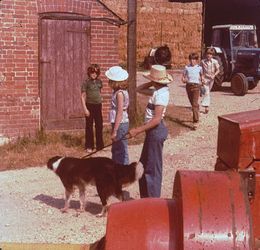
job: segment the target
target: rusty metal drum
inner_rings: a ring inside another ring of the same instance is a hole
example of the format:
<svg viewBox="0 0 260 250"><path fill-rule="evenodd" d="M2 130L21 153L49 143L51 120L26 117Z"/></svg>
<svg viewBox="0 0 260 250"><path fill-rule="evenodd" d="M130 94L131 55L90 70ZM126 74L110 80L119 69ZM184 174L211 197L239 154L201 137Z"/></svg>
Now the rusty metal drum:
<svg viewBox="0 0 260 250"><path fill-rule="evenodd" d="M224 115L218 117L219 125L218 129L218 133L217 152L218 160L215 167L216 170L222 170L224 164L226 167L226 169L244 169L249 168L253 161L260 160L260 108L259 110L255 110Z"/></svg>
<svg viewBox="0 0 260 250"><path fill-rule="evenodd" d="M175 250L199 250L240 249L249 250L254 249L254 242L252 222L249 203L245 189L244 181L238 173L230 171L217 172L201 171L178 171L174 180L173 199L146 198L112 205L109 210L106 233L106 250L152 249L161 250L177 249Z"/></svg>
<svg viewBox="0 0 260 250"><path fill-rule="evenodd" d="M180 227L174 223L178 218L175 209L175 201L171 200L155 198L147 198L115 204L111 206L108 213L106 233L106 250L121 250L154 249L159 250L180 249L178 246L178 240L176 231Z"/></svg>
<svg viewBox="0 0 260 250"><path fill-rule="evenodd" d="M252 229L252 221L250 211L249 203L243 180L238 173L230 171L217 172L207 171L179 171L176 175L174 185L173 197L177 205L177 209L181 215L183 223L182 227L183 243L182 249L201 249L208 250L231 249L253 249L254 241Z"/></svg>
<svg viewBox="0 0 260 250"><path fill-rule="evenodd" d="M215 170L220 171L231 169L238 172L245 179L248 197L250 205L253 223L253 228L255 241L260 246L260 171L260 109L248 111L224 115L218 117L219 123L218 131L217 160L215 166Z"/></svg>

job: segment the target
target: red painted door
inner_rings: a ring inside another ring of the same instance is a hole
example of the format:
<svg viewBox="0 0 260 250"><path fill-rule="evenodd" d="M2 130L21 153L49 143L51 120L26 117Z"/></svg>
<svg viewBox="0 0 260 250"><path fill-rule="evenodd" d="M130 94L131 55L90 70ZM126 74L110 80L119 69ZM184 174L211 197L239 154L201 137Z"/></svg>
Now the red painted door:
<svg viewBox="0 0 260 250"><path fill-rule="evenodd" d="M80 89L82 81L86 76L87 67L89 64L90 53L89 46L89 21L81 20L64 20L42 19L41 24L41 38L40 61L41 83L41 124L44 129L48 129L62 130L84 128L84 118L81 105L80 93Z"/></svg>

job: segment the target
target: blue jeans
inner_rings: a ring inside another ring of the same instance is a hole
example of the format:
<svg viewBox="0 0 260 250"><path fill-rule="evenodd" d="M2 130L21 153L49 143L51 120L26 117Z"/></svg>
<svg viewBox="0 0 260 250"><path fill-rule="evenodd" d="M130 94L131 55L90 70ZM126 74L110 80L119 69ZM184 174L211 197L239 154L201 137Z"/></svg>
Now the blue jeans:
<svg viewBox="0 0 260 250"><path fill-rule="evenodd" d="M121 123L117 131L117 134L116 139L117 141L112 144L112 150L111 148L112 156L112 160L120 164L127 165L129 164L128 149L128 141L125 137L125 136L128 132L129 127L129 123ZM114 123L112 123L112 130L114 127Z"/></svg>
<svg viewBox="0 0 260 250"><path fill-rule="evenodd" d="M164 141L167 139L168 131L163 122L162 122L154 128L147 131L141 155L140 161L142 162L144 169L144 173L142 177L139 181L139 185L140 195L141 198L150 197L160 197L161 193L162 175L162 164L163 166L162 154Z"/></svg>

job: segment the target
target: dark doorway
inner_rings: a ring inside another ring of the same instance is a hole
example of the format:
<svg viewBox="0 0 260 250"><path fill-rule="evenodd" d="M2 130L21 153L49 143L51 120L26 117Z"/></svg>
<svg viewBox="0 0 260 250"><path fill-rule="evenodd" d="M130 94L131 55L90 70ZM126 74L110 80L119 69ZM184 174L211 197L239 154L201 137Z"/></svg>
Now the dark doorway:
<svg viewBox="0 0 260 250"><path fill-rule="evenodd" d="M89 32L90 22L85 20L41 19L41 38L40 57L41 91L41 124L44 129L62 129L67 130L80 128L84 128L84 120L81 106L80 93L80 88L83 78L86 77L86 70L89 63L90 54L89 45L90 39Z"/></svg>
<svg viewBox="0 0 260 250"><path fill-rule="evenodd" d="M198 2L202 2L203 6L204 18L203 16L204 24L203 22L204 30L203 35L202 42L205 46L209 46L211 43L212 30L212 26L216 25L231 24L249 24L256 25L257 29L259 48L260 46L260 0L169 0L169 2L180 2L185 3Z"/></svg>
<svg viewBox="0 0 260 250"><path fill-rule="evenodd" d="M260 1L256 0L204 0L205 7L204 38L204 42L207 47L211 44L212 26L216 25L225 24L252 24L257 26L258 42L260 41Z"/></svg>

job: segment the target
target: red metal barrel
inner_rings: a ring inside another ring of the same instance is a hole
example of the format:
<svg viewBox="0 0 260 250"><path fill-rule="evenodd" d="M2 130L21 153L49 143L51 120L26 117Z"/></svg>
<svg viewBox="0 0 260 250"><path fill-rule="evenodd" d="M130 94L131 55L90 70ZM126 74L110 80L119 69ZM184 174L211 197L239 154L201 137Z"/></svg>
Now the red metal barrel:
<svg viewBox="0 0 260 250"><path fill-rule="evenodd" d="M177 219L175 208L175 201L171 200L152 198L145 198L147 199L142 199L115 204L110 207L107 220L106 237L106 249L113 250L130 250L153 249L159 250L166 249L179 249L175 230L179 228L175 223L175 219Z"/></svg>
<svg viewBox="0 0 260 250"><path fill-rule="evenodd" d="M253 225L254 237L259 247L260 243L260 109L249 111L218 116L219 123L218 132L218 139L217 152L218 158L215 166L215 170L231 170L237 171L245 178L248 196L250 203Z"/></svg>
<svg viewBox="0 0 260 250"><path fill-rule="evenodd" d="M239 174L234 172L178 171L174 182L173 199L170 200L149 198L120 203L112 205L108 212L106 235L106 250L154 249L159 250L165 249L188 250L195 250L202 249L206 250L233 249L253 249L254 242L249 204L243 181Z"/></svg>
<svg viewBox="0 0 260 250"><path fill-rule="evenodd" d="M238 173L230 171L219 172L203 171L181 171L176 174L174 185L174 189L173 196L175 200L182 217L183 225L183 247L180 249L201 249L208 250L231 249L253 249L254 242L251 216L248 198L245 186L243 180Z"/></svg>

